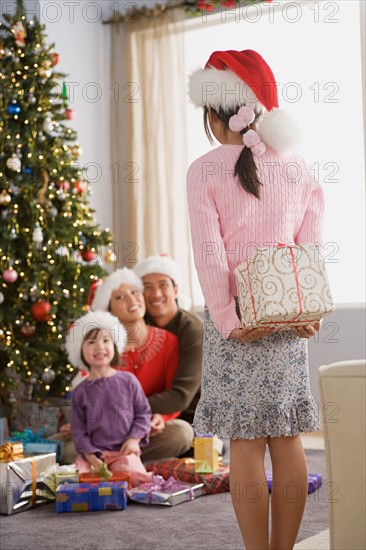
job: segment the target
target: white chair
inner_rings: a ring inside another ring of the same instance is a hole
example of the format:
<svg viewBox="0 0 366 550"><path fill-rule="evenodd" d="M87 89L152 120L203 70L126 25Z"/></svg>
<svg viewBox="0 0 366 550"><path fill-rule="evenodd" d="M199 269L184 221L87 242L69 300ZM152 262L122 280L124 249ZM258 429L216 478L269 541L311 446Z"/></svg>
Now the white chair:
<svg viewBox="0 0 366 550"><path fill-rule="evenodd" d="M366 535L365 520L366 516L365 497L366 486L365 481L365 473L366 467L365 454L366 384L366 360L357 361L343 361L319 367L318 371L323 421L327 475L328 484L324 492L329 504L330 549L335 550L366 550Z"/></svg>

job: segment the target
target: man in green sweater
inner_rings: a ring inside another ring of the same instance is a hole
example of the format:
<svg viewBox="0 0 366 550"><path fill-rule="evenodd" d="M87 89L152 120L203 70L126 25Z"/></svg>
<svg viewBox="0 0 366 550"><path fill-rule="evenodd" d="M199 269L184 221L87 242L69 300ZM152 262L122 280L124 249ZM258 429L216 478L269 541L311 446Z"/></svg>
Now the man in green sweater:
<svg viewBox="0 0 366 550"><path fill-rule="evenodd" d="M146 319L147 323L167 330L175 334L179 340L179 348L180 362L174 379L171 388L152 397L149 401L153 411L158 409L161 414L168 414L178 410L182 411L180 418L191 424L200 393L200 388L202 364L203 326L202 320L198 316L179 307L178 303L181 274L177 263L168 256L151 256L142 261L135 267L135 272L142 278L144 285L144 296L147 310Z"/></svg>

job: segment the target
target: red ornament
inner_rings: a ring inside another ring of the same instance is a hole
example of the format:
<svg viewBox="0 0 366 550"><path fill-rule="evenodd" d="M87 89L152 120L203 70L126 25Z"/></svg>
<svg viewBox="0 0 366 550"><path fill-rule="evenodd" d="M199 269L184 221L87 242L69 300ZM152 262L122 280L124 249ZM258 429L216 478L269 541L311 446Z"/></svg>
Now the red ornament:
<svg viewBox="0 0 366 550"><path fill-rule="evenodd" d="M70 108L66 109L66 116L67 120L71 120L75 118L75 111L72 109L68 109Z"/></svg>
<svg viewBox="0 0 366 550"><path fill-rule="evenodd" d="M66 181L67 180L63 181L57 180L59 181L56 181L55 185L57 189L61 189L64 191L68 191L70 188L70 182Z"/></svg>
<svg viewBox="0 0 366 550"><path fill-rule="evenodd" d="M53 53L53 65L56 66L58 64L59 60L59 54L57 53Z"/></svg>
<svg viewBox="0 0 366 550"><path fill-rule="evenodd" d="M81 252L82 259L86 262L90 262L95 259L95 254L93 251L89 250L85 250Z"/></svg>
<svg viewBox="0 0 366 550"><path fill-rule="evenodd" d="M34 334L36 329L35 326L30 324L31 323L27 323L21 327L20 331L23 336L27 338L29 338Z"/></svg>
<svg viewBox="0 0 366 550"><path fill-rule="evenodd" d="M12 283L16 281L18 277L18 275L17 271L12 268L8 268L10 269L5 270L3 274L3 278L5 282L10 283Z"/></svg>
<svg viewBox="0 0 366 550"><path fill-rule="evenodd" d="M77 180L74 187L77 192L81 194L87 191L88 185L84 180Z"/></svg>
<svg viewBox="0 0 366 550"><path fill-rule="evenodd" d="M49 314L51 307L50 303L46 301L38 301L31 306L31 313L33 317L36 321L42 322L46 322L49 320L50 316Z"/></svg>

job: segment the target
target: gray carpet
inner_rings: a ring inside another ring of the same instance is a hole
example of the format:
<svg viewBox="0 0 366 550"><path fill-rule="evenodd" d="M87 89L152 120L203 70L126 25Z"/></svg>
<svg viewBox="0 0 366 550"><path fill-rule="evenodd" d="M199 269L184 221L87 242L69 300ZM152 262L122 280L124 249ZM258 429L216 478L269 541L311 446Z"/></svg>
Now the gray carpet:
<svg viewBox="0 0 366 550"><path fill-rule="evenodd" d="M232 507L230 493L225 493L203 497L174 507L145 506L133 503L123 512L101 512L58 514L54 513L54 505L50 504L12 516L0 516L1 539L0 546L1 550L47 550L51 549L76 550L153 550L157 549L172 550L202 549L217 550L243 550L242 540ZM307 450L306 454L310 473L321 473L323 477L323 486L314 493L309 495L297 542L316 534L328 527L328 513L324 451ZM266 458L266 469L270 469L270 461L267 453Z"/></svg>

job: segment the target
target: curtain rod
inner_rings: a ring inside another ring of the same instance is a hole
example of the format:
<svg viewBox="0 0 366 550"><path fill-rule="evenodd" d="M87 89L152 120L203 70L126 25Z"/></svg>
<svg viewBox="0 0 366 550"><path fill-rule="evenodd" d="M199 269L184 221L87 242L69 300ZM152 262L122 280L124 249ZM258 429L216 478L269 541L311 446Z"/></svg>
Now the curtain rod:
<svg viewBox="0 0 366 550"><path fill-rule="evenodd" d="M146 17L157 17L163 14L168 11L184 5L184 0L178 0L178 1L161 4L157 4L152 8L148 8L147 6L143 6L139 8L134 4L134 7L125 14L121 14L118 10L114 12L110 19L103 21L104 26L105 25L136 21L141 18Z"/></svg>

